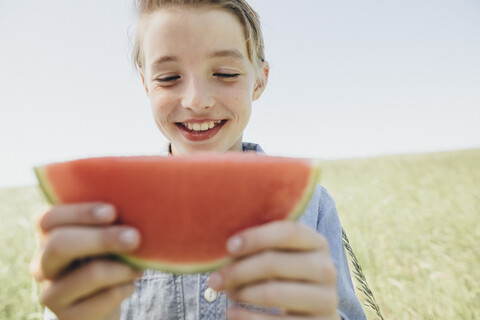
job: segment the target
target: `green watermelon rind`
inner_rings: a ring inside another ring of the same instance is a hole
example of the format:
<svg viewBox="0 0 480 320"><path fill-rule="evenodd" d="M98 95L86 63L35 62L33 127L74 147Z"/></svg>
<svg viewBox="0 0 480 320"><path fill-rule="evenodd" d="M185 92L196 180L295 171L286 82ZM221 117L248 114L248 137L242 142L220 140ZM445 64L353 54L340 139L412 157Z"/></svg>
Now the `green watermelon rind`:
<svg viewBox="0 0 480 320"><path fill-rule="evenodd" d="M138 269L151 269L160 270L177 274L184 273L196 273L213 271L231 262L233 258L229 256L225 256L213 261L192 263L174 263L163 261L158 261L139 259L127 254L118 254L112 253L111 257L116 260L122 261ZM312 160L312 171L303 193L302 197L293 209L291 213L285 219L296 220L300 217L307 207L314 192L317 184L320 178L321 172L320 166L318 161ZM61 202L49 181L47 174L46 167L35 167L34 171L37 177L41 189L50 204L57 204Z"/></svg>
<svg viewBox="0 0 480 320"><path fill-rule="evenodd" d="M48 202L51 204L56 204L60 203L60 200L56 195L52 186L49 181L46 170L46 167L42 166L43 167L35 167L34 170L36 176L39 182L39 185Z"/></svg>
<svg viewBox="0 0 480 320"><path fill-rule="evenodd" d="M229 257L224 257L218 260L210 261L206 263L202 262L191 262L179 264L180 263L174 263L158 261L153 261L140 259L130 256L132 255L113 254L114 259L122 261L137 269L146 269L159 270L176 274L188 274L208 272L216 270L227 264L234 259Z"/></svg>
<svg viewBox="0 0 480 320"><path fill-rule="evenodd" d="M320 162L317 160L312 160L312 172L306 186L301 200L297 204L288 217L292 220L297 220L303 213L306 209L314 193L316 186L320 179L321 175Z"/></svg>

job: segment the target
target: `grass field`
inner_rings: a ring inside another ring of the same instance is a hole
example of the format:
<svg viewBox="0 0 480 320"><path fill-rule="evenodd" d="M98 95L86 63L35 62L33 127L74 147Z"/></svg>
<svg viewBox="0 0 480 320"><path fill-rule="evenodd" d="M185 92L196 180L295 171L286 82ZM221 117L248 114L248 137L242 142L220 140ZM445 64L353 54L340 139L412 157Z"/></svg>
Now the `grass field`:
<svg viewBox="0 0 480 320"><path fill-rule="evenodd" d="M430 154L397 156L324 162L322 182L336 200L341 220L385 319L480 319L480 149ZM41 308L37 300L38 287L28 274L28 265L35 247L35 230L32 215L46 205L36 187L0 189L0 319L41 319ZM376 319L371 312L369 319Z"/></svg>

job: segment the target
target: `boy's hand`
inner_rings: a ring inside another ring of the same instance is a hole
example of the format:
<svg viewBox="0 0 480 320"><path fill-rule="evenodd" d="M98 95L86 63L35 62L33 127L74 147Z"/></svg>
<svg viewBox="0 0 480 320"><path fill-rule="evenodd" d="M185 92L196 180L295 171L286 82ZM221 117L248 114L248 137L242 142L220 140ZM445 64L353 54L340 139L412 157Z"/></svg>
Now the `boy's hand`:
<svg viewBox="0 0 480 320"><path fill-rule="evenodd" d="M42 285L41 302L56 314L59 320L64 319L118 319L120 314L119 307L122 300L132 294L134 290L134 280L139 277L141 273L121 263L102 258L106 254L114 252L127 252L136 248L139 243L139 235L136 230L123 226L117 226L111 225L116 219L116 213L113 206L96 203L84 203L86 204L58 205L50 208L39 217L38 222L40 233L41 247L31 264L31 271L34 276Z"/></svg>
<svg viewBox="0 0 480 320"><path fill-rule="evenodd" d="M283 319L340 319L337 311L338 297L336 285L336 268L330 256L327 240L313 230L299 223L290 221L279 221L246 230L231 238L228 242L227 247L232 255L238 259L211 275L209 285L216 290L225 290L232 300L250 303L257 305L280 308L283 312ZM248 319L252 320L263 319L275 319L279 317L254 312L241 308L234 307L227 311L228 319Z"/></svg>

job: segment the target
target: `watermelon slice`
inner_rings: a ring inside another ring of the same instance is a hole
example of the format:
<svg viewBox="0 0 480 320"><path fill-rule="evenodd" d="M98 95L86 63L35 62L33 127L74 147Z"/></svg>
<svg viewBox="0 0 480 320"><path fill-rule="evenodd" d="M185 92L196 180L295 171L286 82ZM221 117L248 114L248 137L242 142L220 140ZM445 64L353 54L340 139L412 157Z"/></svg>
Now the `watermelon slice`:
<svg viewBox="0 0 480 320"><path fill-rule="evenodd" d="M120 214L117 223L133 226L139 230L142 240L139 249L131 254L115 256L139 268L149 268L178 273L191 273L209 271L220 267L229 261L225 245L228 238L237 232L247 228L280 219L297 219L307 206L319 177L320 168L311 160L266 156L253 153L229 153L222 154L208 153L177 157L150 156L90 158L46 165L34 168L42 190L51 204L100 201L114 204Z"/></svg>

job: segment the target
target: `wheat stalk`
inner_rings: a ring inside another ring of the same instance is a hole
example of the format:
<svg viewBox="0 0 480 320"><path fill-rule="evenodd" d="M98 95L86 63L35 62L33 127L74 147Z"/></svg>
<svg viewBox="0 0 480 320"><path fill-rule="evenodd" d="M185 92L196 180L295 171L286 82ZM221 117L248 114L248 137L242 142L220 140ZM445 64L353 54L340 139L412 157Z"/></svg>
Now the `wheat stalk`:
<svg viewBox="0 0 480 320"><path fill-rule="evenodd" d="M355 255L347 237L346 233L342 228L342 237L344 246L349 255L351 259L352 264L354 268L353 272L358 283L357 289L362 292L365 296L365 301L364 305L372 309L379 318L379 319L384 320L379 307L372 292L369 287L368 283L360 265Z"/></svg>

